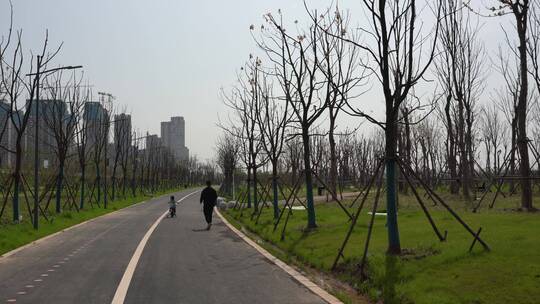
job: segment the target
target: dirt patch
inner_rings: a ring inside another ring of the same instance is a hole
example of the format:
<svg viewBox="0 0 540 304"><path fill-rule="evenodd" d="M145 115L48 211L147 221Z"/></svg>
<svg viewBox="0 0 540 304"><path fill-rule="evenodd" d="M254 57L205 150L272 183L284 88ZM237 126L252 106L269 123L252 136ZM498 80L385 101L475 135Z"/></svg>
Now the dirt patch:
<svg viewBox="0 0 540 304"><path fill-rule="evenodd" d="M412 260L418 260L431 256L436 255L440 253L440 250L433 248L430 247L428 248L402 249L402 254L401 252L400 258L405 261Z"/></svg>

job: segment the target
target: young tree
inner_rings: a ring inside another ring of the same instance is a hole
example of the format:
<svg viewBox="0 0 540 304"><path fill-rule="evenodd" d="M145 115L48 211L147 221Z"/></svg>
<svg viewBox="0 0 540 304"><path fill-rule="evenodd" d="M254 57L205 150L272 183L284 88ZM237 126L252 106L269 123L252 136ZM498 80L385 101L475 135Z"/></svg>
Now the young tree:
<svg viewBox="0 0 540 304"><path fill-rule="evenodd" d="M23 148L25 132L29 124L29 119L33 111L28 110L23 113L22 108L33 109L34 105L37 101L38 79L37 75L42 71L46 69L47 64L53 60L60 50L61 46L53 52L49 52L48 47L48 34L46 33L43 46L38 56L32 58L27 66L24 59L24 52L22 42L22 30L13 33L13 28L11 23L7 36L0 41L0 74L1 90L10 105L9 114L14 131L15 141L14 148L3 147L16 156L12 177L13 191L12 202L13 222L19 222L20 214L19 198L21 189L23 161ZM23 69L29 65L29 73L25 75ZM39 211L35 208L34 213Z"/></svg>
<svg viewBox="0 0 540 304"><path fill-rule="evenodd" d="M279 218L279 212L278 201L279 197L278 188L278 167L280 158L284 151L286 134L292 116L289 110L289 103L284 103L273 96L273 86L269 81L267 76L263 77L258 85L260 91L261 97L259 105L260 109L256 113L256 118L261 136L262 147L267 155L271 165L274 219Z"/></svg>
<svg viewBox="0 0 540 304"><path fill-rule="evenodd" d="M419 24L417 5L419 1L413 0L396 1L380 0L363 0L363 6L367 13L371 17L372 25L371 29L366 29L367 35L366 42L343 38L366 52L370 57L372 63L368 67L376 76L380 83L386 107L384 122L378 121L363 111L356 109L356 114L367 118L383 128L385 133L386 181L387 207L388 218L387 220L389 241L388 254L399 254L401 250L397 220L397 201L396 180L397 174L396 163L397 155L399 110L404 101L413 93L413 89L423 78L434 58L435 46L439 32L439 22L441 15L441 0L430 2L436 15L433 31L431 32L433 43L426 48L427 38L423 33ZM372 39L372 43L369 43L368 39Z"/></svg>
<svg viewBox="0 0 540 304"><path fill-rule="evenodd" d="M88 147L88 138L89 122L86 104L90 99L91 93L89 89L86 89L81 97L82 99L83 108L82 119L80 118L78 122L74 125L75 131L75 142L79 167L80 171L79 188L79 195L80 199L79 206L80 209L84 209L85 205L86 193L86 183L88 159L89 148Z"/></svg>
<svg viewBox="0 0 540 304"><path fill-rule="evenodd" d="M469 11L463 9L463 0L443 0L442 12L445 17L441 23L441 31L439 43L437 47L440 55L436 61L435 70L442 88L442 94L446 100L444 111L447 138L448 164L451 177L455 181L457 161L454 151L456 145L459 156L460 182L465 199L470 200L471 182L474 174L473 135L473 127L475 119L475 106L482 90L485 71L485 50L478 37L478 26L473 25ZM456 186L452 181L451 192L456 193Z"/></svg>
<svg viewBox="0 0 540 304"><path fill-rule="evenodd" d="M500 163L500 155L503 144L504 145L506 137L506 129L500 116L500 111L494 103L492 106L487 106L482 109L482 126L481 128L482 136L486 151L486 167L488 172L495 174L499 171Z"/></svg>
<svg viewBox="0 0 540 304"><path fill-rule="evenodd" d="M311 16L313 23L317 24L316 17L321 19L320 26L324 29L318 32L317 44L320 49L321 59L320 68L326 79L325 80L326 89L322 90L324 95L322 97L326 101L328 112L329 127L328 132L330 169L328 186L331 193L337 194L338 160L335 133L336 133L338 116L346 106L349 100L358 96L352 96L352 91L365 85L364 81L368 72L361 64L358 49L340 38L349 32L349 18L341 11L336 7L335 11L330 10L325 14L321 16Z"/></svg>
<svg viewBox="0 0 540 304"><path fill-rule="evenodd" d="M237 138L225 132L218 140L216 144L217 156L217 163L221 170L223 174L224 178L222 183L220 187L220 192L226 195L231 196L234 190L233 187L233 181L238 161L239 144Z"/></svg>
<svg viewBox="0 0 540 304"><path fill-rule="evenodd" d="M310 133L312 128L328 108L328 100L324 98L325 94L324 90L329 87L322 70L322 61L318 41L323 30L319 24L319 19L315 18L312 23L304 30L300 29L297 35L288 32L284 26L281 11L278 12L277 20L270 12L264 16L267 27L261 26L261 38L254 38L258 45L265 53L274 66L275 76L283 93L283 100L288 103L294 115L295 135L301 136L303 148L303 157L307 207L307 229L317 228L313 196L312 152L310 142Z"/></svg>
<svg viewBox="0 0 540 304"><path fill-rule="evenodd" d="M530 179L531 173L527 132L527 119L529 96L529 65L528 42L530 38L530 34L528 28L530 21L530 17L529 13L531 5L530 0L497 0L499 6L491 9L498 15L505 15L509 14L513 16L515 20L515 27L518 39L516 44L507 39L507 43L520 62L517 68L519 80L518 97L515 109L515 113L517 129L517 148L520 158L520 165L519 169L520 173L521 199L521 208L530 211L534 210L532 199L532 184Z"/></svg>
<svg viewBox="0 0 540 304"><path fill-rule="evenodd" d="M260 109L261 97L261 92L260 87L261 79L264 75L261 70L261 62L259 58L254 58L250 54L250 60L241 70L237 84L233 89L230 95L223 93L222 95L224 103L233 110L235 120L231 121L232 127L228 127L222 126L222 128L238 138L242 144L241 147L241 155L248 172L248 176L247 180L248 186L248 208L251 208L251 188L253 188L253 194L254 212L258 211L258 188L257 169L265 164L265 160L260 160L262 149L262 137L257 122L257 113Z"/></svg>
<svg viewBox="0 0 540 304"><path fill-rule="evenodd" d="M45 82L48 88L49 94L49 98L41 114L43 118L45 131L51 133L54 143L53 148L57 159L56 188L55 209L57 214L61 212L61 202L64 185L66 162L68 158L76 136L77 127L80 122L84 101L84 95L81 94L81 79L77 79L75 73L72 80L66 82L62 81L62 73L59 73L54 79L49 82ZM39 102L45 102L44 100Z"/></svg>

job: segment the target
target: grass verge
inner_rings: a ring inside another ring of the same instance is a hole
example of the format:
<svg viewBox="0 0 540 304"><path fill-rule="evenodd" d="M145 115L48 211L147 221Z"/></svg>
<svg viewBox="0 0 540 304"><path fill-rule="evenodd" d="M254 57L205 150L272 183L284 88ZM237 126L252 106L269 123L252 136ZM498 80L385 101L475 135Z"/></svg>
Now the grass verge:
<svg viewBox="0 0 540 304"><path fill-rule="evenodd" d="M322 273L345 282L374 301L391 303L538 303L540 296L540 213L528 213L509 211L510 206L516 206L514 201L500 201L500 209L487 210L483 209L478 213L471 213L465 204L456 199L447 201L457 209L467 223L474 229L483 228L481 236L491 246L492 252L485 252L478 243L471 254L468 250L473 238L450 214L439 207L431 207L431 213L440 230L449 232L447 242L439 242L422 211L417 208L411 196L401 196L399 219L400 235L405 254L398 257L390 257L385 254L387 239L385 217L376 216L368 257L367 280L361 281L356 270L362 254L367 233L370 205L362 211L359 221L337 270L332 271L331 267L349 226L347 218L343 211L333 203L316 205L318 228L312 231L305 231L306 216L305 211L295 211L289 221L284 240L280 239L282 223L274 233L271 209L264 210L258 224L250 219L249 212L244 212L244 217L239 217L239 211L229 209L227 216L280 251L277 256L287 261L296 260L306 267L316 269ZM338 291L333 293L346 303L362 303Z"/></svg>
<svg viewBox="0 0 540 304"><path fill-rule="evenodd" d="M158 192L150 196L146 195L139 195L139 196L116 200L109 203L109 208L107 209L96 207L92 208L90 207L80 211L65 211L60 214L50 216L51 221L47 222L42 218L40 218L40 226L38 230L34 229L30 221L24 221L18 224L4 224L0 225L0 255L62 230L91 219L122 209L143 201L149 198L158 197L168 193L184 190L184 188L180 189L174 189Z"/></svg>

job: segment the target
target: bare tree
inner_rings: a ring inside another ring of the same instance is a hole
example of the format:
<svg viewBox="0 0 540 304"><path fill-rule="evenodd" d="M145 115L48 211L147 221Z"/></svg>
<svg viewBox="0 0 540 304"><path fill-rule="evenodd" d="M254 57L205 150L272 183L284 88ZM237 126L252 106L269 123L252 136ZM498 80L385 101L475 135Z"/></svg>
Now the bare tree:
<svg viewBox="0 0 540 304"><path fill-rule="evenodd" d="M269 82L268 77L264 76L258 84L261 95L261 99L259 105L259 109L256 113L256 118L261 136L262 147L267 155L271 165L274 219L278 219L279 215L278 198L279 200L278 183L278 171L279 161L284 151L286 134L292 116L289 110L289 103L281 101L273 95L273 84Z"/></svg>
<svg viewBox="0 0 540 304"><path fill-rule="evenodd" d="M482 125L481 123L482 136L486 151L486 167L488 172L495 173L499 171L502 148L505 143L507 129L504 124L500 116L500 111L494 103L492 106L487 106L482 109Z"/></svg>
<svg viewBox="0 0 540 304"><path fill-rule="evenodd" d="M518 60L517 73L519 80L518 97L515 111L517 130L517 148L520 158L520 168L521 204L521 208L529 211L533 210L532 194L531 171L529 157L529 151L527 133L527 119L529 96L529 65L528 42L531 36L528 29L530 21L530 17L529 13L531 5L530 0L497 0L499 6L491 9L498 15L505 15L509 14L513 16L515 20L515 28L517 32L518 41L515 43L510 41L508 34L504 28L507 39L507 43Z"/></svg>
<svg viewBox="0 0 540 304"><path fill-rule="evenodd" d="M89 100L91 95L91 91L87 88L82 96L83 102L82 116L79 120L74 126L75 130L75 141L77 154L77 158L79 166L80 171L79 188L79 198L80 196L79 207L80 209L84 209L85 205L86 193L86 182L89 150L88 145L88 140L89 122L86 104Z"/></svg>
<svg viewBox="0 0 540 304"><path fill-rule="evenodd" d="M257 113L260 109L260 104L262 99L260 87L261 79L264 75L261 70L261 62L259 58L255 58L250 54L250 61L243 67L237 78L237 84L232 90L230 96L222 92L222 98L225 104L233 110L234 116L230 127L222 126L222 129L239 138L241 145L240 154L248 172L247 178L248 188L248 208L251 208L251 190L253 187L253 194L254 212L258 211L259 206L257 169L265 164L265 161L260 159L262 150L262 135L257 123Z"/></svg>
<svg viewBox="0 0 540 304"><path fill-rule="evenodd" d="M10 105L10 118L13 126L15 139L14 148L5 147L11 153L15 155L15 163L9 189L13 185L12 200L13 221L18 223L20 216L19 196L21 189L23 161L23 153L24 135L29 123L29 119L32 111L27 111L23 113L22 108L32 109L37 97L38 78L36 72L45 70L47 65L53 60L60 50L61 46L53 52L49 52L48 47L48 33L46 33L44 42L41 50L38 56L31 58L29 65L29 71L28 75L34 75L27 78L23 72L25 66L24 54L22 42L22 31L13 32L12 22L6 37L0 41L0 62L1 90ZM13 14L11 14L11 20L13 20ZM2 214L4 209L2 209L0 215Z"/></svg>
<svg viewBox="0 0 540 304"><path fill-rule="evenodd" d="M330 158L329 178L328 186L330 191L334 196L337 192L338 158L336 144L336 138L337 120L338 116L346 106L348 101L357 97L352 94L353 89L357 89L366 84L362 82L367 78L368 72L361 63L358 48L339 38L350 32L349 25L349 17L336 7L335 11L329 10L322 16L310 15L314 24L319 24L324 29L318 32L319 37L317 42L320 49L321 59L320 68L326 79L325 80L326 89L322 90L324 99L327 105L329 125L328 134ZM321 18L321 23L317 22L316 18Z"/></svg>
<svg viewBox="0 0 540 304"><path fill-rule="evenodd" d="M255 39L258 45L267 55L270 61L275 67L275 75L283 94L283 99L288 103L294 115L293 123L296 128L294 135L301 136L303 147L304 177L305 175L307 207L307 229L317 228L313 197L312 154L310 142L310 134L312 127L316 126L317 120L327 111L328 103L324 90L329 88L328 83L321 68L322 64L318 43L322 30L319 25L318 17L305 29L299 29L297 35L288 32L284 26L281 11L278 11L277 19L270 13L264 16L267 27L261 27L261 37ZM317 15L316 11L313 15Z"/></svg>
<svg viewBox="0 0 540 304"><path fill-rule="evenodd" d="M117 176L119 167L120 167L123 173L123 193L125 196L125 183L127 176L127 152L128 154L131 143L131 116L124 113L114 115L114 128L113 132L114 136L113 153L113 164L111 176L111 184L112 188L111 197L113 200L116 198L119 181Z"/></svg>
<svg viewBox="0 0 540 304"><path fill-rule="evenodd" d="M531 17L529 26L530 34L528 41L528 52L531 62L530 74L532 75L535 83L537 92L540 94L540 5L537 0L536 2L532 2L530 14ZM535 128L533 130L535 139L537 154L540 149L540 102L536 99L530 100L536 107L534 114L535 114L535 119L533 120ZM540 169L540 160L537 159L538 165Z"/></svg>
<svg viewBox="0 0 540 304"><path fill-rule="evenodd" d="M237 138L229 134L225 133L218 140L216 144L217 156L217 163L221 170L223 174L224 178L220 188L220 192L226 195L231 196L234 190L233 185L234 174L237 166L238 161L238 157L239 147Z"/></svg>
<svg viewBox="0 0 540 304"><path fill-rule="evenodd" d="M106 152L107 148L106 147L109 143L109 138L111 123L111 107L109 103L105 102L94 102L85 104L91 105L95 108L86 111L85 119L89 120L86 127L88 134L88 144L91 155L91 161L93 166L95 179L92 184L91 199L95 198L95 202L99 205L103 199L104 204L107 199L106 189L104 189L104 178L108 172L104 172L104 162L108 161L108 156Z"/></svg>
<svg viewBox="0 0 540 304"><path fill-rule="evenodd" d="M375 75L380 83L386 106L386 117L384 122L378 121L360 109L354 109L356 114L366 118L384 129L385 133L386 183L389 245L387 250L391 254L399 254L401 250L397 220L396 164L398 145L398 133L399 111L402 104L413 92L414 86L422 81L423 77L433 60L435 51L435 44L438 37L441 12L441 1L430 2L436 15L434 28L431 34L434 42L429 47L425 47L428 37L422 33L418 18L417 1L413 0L398 1L376 0L362 0L363 7L371 18L372 24L371 29L366 29L368 38L365 42L343 38L366 52L370 57L372 64L368 67ZM372 44L368 43L371 38Z"/></svg>
<svg viewBox="0 0 540 304"><path fill-rule="evenodd" d="M448 164L451 180L451 192L456 194L456 174L457 160L455 152L457 147L459 159L460 182L464 196L467 200L471 199L470 190L474 167L473 144L473 127L475 119L475 106L482 90L485 71L484 64L486 55L483 46L478 38L478 25L474 25L469 10L464 10L463 0L444 0L442 10L445 17L441 25L440 43L437 48L441 54L436 61L435 70L442 88L442 94L446 101L444 108L444 114L447 137L446 147L448 158Z"/></svg>
<svg viewBox="0 0 540 304"><path fill-rule="evenodd" d="M72 79L66 82L62 81L62 73L59 73L53 80L44 83L48 86L49 95L48 106L43 107L42 116L45 123L45 131L51 133L54 143L53 147L57 162L55 211L60 214L62 206L61 202L64 185L66 162L70 155L70 151L73 146L76 135L77 127L80 122L83 107L85 100L84 92L81 92L81 83L82 79L77 79L74 73ZM39 101L43 103L46 101Z"/></svg>

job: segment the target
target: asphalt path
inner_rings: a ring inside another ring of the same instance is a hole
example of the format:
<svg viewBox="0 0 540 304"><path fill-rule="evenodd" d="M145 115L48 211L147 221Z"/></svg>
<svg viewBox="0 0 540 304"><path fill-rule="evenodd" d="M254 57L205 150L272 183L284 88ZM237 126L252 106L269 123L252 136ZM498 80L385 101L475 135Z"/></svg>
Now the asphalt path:
<svg viewBox="0 0 540 304"><path fill-rule="evenodd" d="M206 303L325 303L323 301L240 239L215 216L211 231L204 231L205 224L198 198L198 192L181 201L177 209L177 217L160 219L167 208L168 196L162 196L108 215L55 236L36 245L30 246L8 257L0 258L0 303L111 303L128 268L135 260L133 276L129 276L127 293L122 298L124 303L185 303L189 304ZM138 260L133 258L140 243L153 228ZM180 199L194 190L175 193L176 198Z"/></svg>

